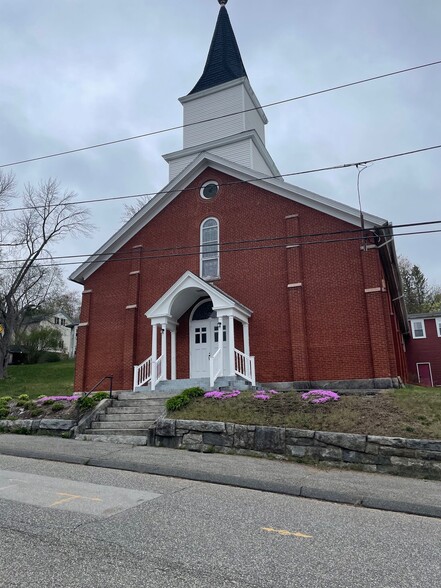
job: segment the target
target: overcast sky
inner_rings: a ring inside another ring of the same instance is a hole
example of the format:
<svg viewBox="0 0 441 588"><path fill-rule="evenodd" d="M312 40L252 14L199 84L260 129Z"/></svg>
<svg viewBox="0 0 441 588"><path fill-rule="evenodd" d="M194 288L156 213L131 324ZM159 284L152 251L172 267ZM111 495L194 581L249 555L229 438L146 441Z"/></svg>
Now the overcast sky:
<svg viewBox="0 0 441 588"><path fill-rule="evenodd" d="M182 124L182 108L177 99L190 91L202 73L219 8L217 0L0 0L0 164ZM230 0L227 7L252 87L262 104L440 59L441 2L434 0L314 0ZM267 146L281 173L358 161L441 143L441 65L268 109ZM182 147L182 130L108 147L17 166L15 171L19 185L56 176L63 186L76 191L80 199L160 191L168 182L168 168L161 155ZM374 164L360 176L363 209L397 224L441 218L441 150ZM68 240L56 246L56 255L92 253L121 226L122 202L90 205L96 230L92 239ZM356 169L351 169L300 176L292 183L353 206L357 206ZM397 251L419 264L432 283L441 283L441 234L396 238ZM65 268L68 275L76 266Z"/></svg>

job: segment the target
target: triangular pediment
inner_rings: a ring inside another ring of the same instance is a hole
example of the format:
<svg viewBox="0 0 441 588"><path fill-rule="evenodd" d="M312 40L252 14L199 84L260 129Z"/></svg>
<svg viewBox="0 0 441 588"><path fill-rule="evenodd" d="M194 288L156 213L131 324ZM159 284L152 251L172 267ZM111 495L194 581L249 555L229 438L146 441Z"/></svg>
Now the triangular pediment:
<svg viewBox="0 0 441 588"><path fill-rule="evenodd" d="M147 204L124 225L96 252L74 272L70 276L71 280L81 283L132 238L154 218L206 169L211 168L231 176L239 181L248 182L265 190L349 223L357 227L361 226L359 210L336 201L319 195L283 181L277 178L273 178L222 158L213 154L201 153L197 158L170 182ZM382 226L386 224L386 220L364 212L364 227L368 229ZM96 263L99 258L102 263Z"/></svg>
<svg viewBox="0 0 441 588"><path fill-rule="evenodd" d="M154 323L158 323L170 321L176 321L195 303L202 297L209 297L213 304L213 310L217 312L219 316L225 314L230 314L241 320L246 320L251 316L252 312L247 308L218 288L207 282L190 271L186 271L159 299L145 314Z"/></svg>

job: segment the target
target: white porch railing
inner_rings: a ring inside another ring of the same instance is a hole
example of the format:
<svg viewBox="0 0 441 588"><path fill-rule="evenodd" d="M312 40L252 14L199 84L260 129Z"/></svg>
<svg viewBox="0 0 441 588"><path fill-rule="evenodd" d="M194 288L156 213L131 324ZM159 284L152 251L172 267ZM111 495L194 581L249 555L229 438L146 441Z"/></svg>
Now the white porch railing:
<svg viewBox="0 0 441 588"><path fill-rule="evenodd" d="M163 379L162 366L162 355L153 362L151 356L138 366L134 366L134 379L133 386L134 388L146 385L151 384L151 389L155 390L157 383Z"/></svg>
<svg viewBox="0 0 441 588"><path fill-rule="evenodd" d="M251 383L252 386L255 386L256 382L255 375L255 360L254 356L249 356L238 350L234 348L235 364L235 373Z"/></svg>
<svg viewBox="0 0 441 588"><path fill-rule="evenodd" d="M156 389L155 388L158 382L160 382L163 378L162 366L163 364L163 356L161 355L160 357L156 359L157 360L152 363L152 372L151 387L152 391Z"/></svg>
<svg viewBox="0 0 441 588"><path fill-rule="evenodd" d="M213 387L215 381L217 377L221 374L223 365L223 351L220 346L215 353L209 358L210 380L210 387Z"/></svg>
<svg viewBox="0 0 441 588"><path fill-rule="evenodd" d="M134 366L134 379L133 388L134 388L148 384L150 382L152 375L152 358L151 356L142 363L140 365Z"/></svg>

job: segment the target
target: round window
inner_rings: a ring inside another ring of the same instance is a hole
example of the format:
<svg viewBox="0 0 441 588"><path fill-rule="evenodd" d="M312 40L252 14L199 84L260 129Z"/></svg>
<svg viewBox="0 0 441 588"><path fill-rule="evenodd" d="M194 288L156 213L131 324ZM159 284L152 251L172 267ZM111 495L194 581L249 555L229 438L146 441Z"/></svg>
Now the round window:
<svg viewBox="0 0 441 588"><path fill-rule="evenodd" d="M200 194L202 198L207 199L211 199L217 195L219 191L219 185L216 181L212 180L209 180L203 184L200 190Z"/></svg>

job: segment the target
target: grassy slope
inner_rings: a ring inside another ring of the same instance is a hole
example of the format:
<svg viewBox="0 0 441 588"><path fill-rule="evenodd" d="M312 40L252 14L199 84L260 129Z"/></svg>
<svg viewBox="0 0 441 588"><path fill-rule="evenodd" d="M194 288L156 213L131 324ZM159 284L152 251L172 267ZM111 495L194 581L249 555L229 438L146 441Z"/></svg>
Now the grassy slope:
<svg viewBox="0 0 441 588"><path fill-rule="evenodd" d="M65 395L72 394L73 390L74 370L75 365L74 360L67 360L58 362L41 364L9 366L7 379L0 381L0 396L10 396L15 398L24 393L28 394L31 400L42 394L51 395Z"/></svg>
<svg viewBox="0 0 441 588"><path fill-rule="evenodd" d="M243 393L237 398L222 400L198 398L181 410L169 414L170 418L222 421L247 424L283 426L303 429L418 438L441 439L441 389L410 388L388 392L369 397L342 397L340 401L319 405L312 405L300 399L300 394L292 392L280 394L267 401L254 400L251 393Z"/></svg>

